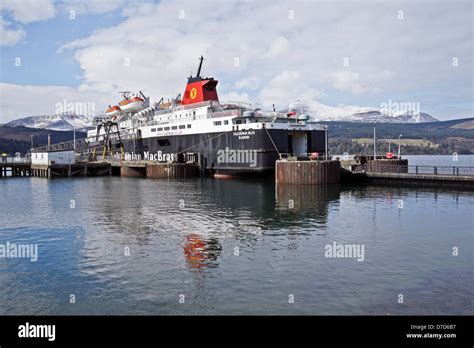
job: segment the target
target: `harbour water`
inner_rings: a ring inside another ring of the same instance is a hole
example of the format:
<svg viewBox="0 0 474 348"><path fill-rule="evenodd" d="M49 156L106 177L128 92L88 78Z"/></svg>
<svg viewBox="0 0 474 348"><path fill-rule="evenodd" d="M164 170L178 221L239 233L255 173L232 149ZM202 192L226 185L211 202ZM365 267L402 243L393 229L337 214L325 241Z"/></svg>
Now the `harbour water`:
<svg viewBox="0 0 474 348"><path fill-rule="evenodd" d="M0 315L33 314L243 314L331 315L368 314L474 314L473 294L474 193L469 191L375 186L276 187L272 179L213 179L159 180L112 177L47 180L38 178L0 179L0 244L36 244L39 258L34 262L27 258L0 258ZM363 257L328 257L327 248L335 243L363 246ZM466 156L457 165L472 165L472 156Z"/></svg>

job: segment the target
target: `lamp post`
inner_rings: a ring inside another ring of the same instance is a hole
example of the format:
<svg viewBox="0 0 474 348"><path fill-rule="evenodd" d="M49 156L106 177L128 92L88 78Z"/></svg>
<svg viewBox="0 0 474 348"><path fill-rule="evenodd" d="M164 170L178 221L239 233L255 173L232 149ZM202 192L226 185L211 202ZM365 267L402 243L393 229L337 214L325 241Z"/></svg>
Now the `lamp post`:
<svg viewBox="0 0 474 348"><path fill-rule="evenodd" d="M72 115L73 119L73 146L74 152L76 149L76 137L75 122L75 115Z"/></svg>
<svg viewBox="0 0 474 348"><path fill-rule="evenodd" d="M326 126L325 129L325 160L328 160L328 126Z"/></svg>
<svg viewBox="0 0 474 348"><path fill-rule="evenodd" d="M398 158L400 158L400 147L402 134L399 135L398 148Z"/></svg>
<svg viewBox="0 0 474 348"><path fill-rule="evenodd" d="M373 152L374 160L376 160L376 128L374 124L373 133Z"/></svg>

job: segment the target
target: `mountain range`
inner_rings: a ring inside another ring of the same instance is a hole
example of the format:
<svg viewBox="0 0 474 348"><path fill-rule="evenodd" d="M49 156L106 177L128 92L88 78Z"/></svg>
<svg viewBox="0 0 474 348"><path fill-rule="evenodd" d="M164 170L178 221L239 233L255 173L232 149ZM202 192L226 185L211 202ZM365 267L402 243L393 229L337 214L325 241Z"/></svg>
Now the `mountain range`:
<svg viewBox="0 0 474 348"><path fill-rule="evenodd" d="M403 107L391 108L397 110L393 112L384 108L351 106L339 106L335 107L322 104L316 101L307 102L303 99L299 99L290 104L286 110L295 111L299 114L308 114L312 120L317 121L361 122L366 123L412 123L435 122L440 121L429 114L418 111L410 111L408 107ZM392 103L397 106L401 104ZM398 111L400 108L403 111Z"/></svg>
<svg viewBox="0 0 474 348"><path fill-rule="evenodd" d="M294 111L300 114L308 114L313 121L328 121L378 123L412 123L437 122L438 120L432 116L426 113L405 111L393 113L389 112L382 108L351 106L328 106L315 101L306 101L302 99L298 99L287 107L283 112ZM6 124L9 127L21 126L31 128L56 130L61 131L71 131L75 128L78 131L86 131L95 127L92 125L93 117L80 115L66 114L57 114L53 115L31 116L11 121Z"/></svg>
<svg viewBox="0 0 474 348"><path fill-rule="evenodd" d="M95 127L92 125L93 117L80 115L66 114L55 114L53 115L49 115L33 116L22 118L8 122L5 126L12 127L19 127L17 126L39 129L46 129L60 131L70 131L75 130L80 132L84 132Z"/></svg>

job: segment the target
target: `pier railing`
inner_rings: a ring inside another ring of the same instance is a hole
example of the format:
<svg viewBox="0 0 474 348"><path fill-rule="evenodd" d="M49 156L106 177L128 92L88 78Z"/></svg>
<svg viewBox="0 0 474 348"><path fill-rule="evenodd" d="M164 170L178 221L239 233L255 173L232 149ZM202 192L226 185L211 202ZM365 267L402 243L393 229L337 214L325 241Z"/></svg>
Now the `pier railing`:
<svg viewBox="0 0 474 348"><path fill-rule="evenodd" d="M332 156L322 153L317 155L319 156L316 157L310 157L314 154L312 153L308 153L296 155L291 153L279 153L281 159L289 161L321 161L330 160Z"/></svg>
<svg viewBox="0 0 474 348"><path fill-rule="evenodd" d="M364 169L366 172L379 173L402 173L420 175L427 175L460 176L474 176L474 166L444 166L422 165L404 165L382 166L375 170L371 170L370 166L364 164Z"/></svg>
<svg viewBox="0 0 474 348"><path fill-rule="evenodd" d="M2 161L0 163L7 164L28 164L31 162L31 158L30 156L26 156L22 157L18 156L10 157L2 157L0 161Z"/></svg>

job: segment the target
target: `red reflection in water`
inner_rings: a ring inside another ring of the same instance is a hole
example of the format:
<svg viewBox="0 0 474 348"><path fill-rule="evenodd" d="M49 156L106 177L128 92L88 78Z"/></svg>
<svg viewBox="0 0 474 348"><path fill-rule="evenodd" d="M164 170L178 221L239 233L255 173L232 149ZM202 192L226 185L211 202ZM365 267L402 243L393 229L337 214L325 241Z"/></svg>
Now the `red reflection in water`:
<svg viewBox="0 0 474 348"><path fill-rule="evenodd" d="M185 244L183 248L186 261L191 268L202 269L202 268L211 266L217 258L221 251L221 247L216 239L212 239L206 240L200 236L195 234L191 234L186 236L186 240Z"/></svg>

